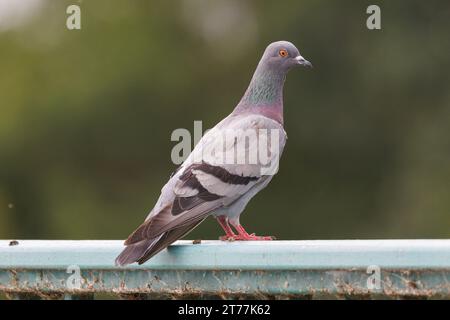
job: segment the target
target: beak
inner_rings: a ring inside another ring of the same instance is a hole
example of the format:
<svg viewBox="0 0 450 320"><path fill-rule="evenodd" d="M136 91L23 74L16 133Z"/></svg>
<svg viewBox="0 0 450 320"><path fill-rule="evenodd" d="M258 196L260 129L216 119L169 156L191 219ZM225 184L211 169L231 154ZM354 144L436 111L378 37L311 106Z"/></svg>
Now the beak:
<svg viewBox="0 0 450 320"><path fill-rule="evenodd" d="M301 65L305 67L311 68L313 67L311 63L300 55L299 55L293 59L297 60L296 61L298 65Z"/></svg>

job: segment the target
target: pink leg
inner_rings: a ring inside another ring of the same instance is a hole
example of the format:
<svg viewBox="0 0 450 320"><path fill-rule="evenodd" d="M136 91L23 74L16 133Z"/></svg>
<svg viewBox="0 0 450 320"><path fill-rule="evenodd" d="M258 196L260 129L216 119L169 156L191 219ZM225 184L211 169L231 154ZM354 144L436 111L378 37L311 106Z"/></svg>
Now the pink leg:
<svg viewBox="0 0 450 320"><path fill-rule="evenodd" d="M252 234L248 234L246 230L244 229L242 225L238 224L234 224L232 223L238 233L238 235L234 237L234 240L251 241L251 240L262 241L268 241L273 240L276 238L272 236L256 236L253 232Z"/></svg>
<svg viewBox="0 0 450 320"><path fill-rule="evenodd" d="M235 234L231 228L228 222L228 218L225 216L218 216L216 219L225 232L226 233L225 235L220 237L219 239L224 241L229 240L233 240L236 235Z"/></svg>

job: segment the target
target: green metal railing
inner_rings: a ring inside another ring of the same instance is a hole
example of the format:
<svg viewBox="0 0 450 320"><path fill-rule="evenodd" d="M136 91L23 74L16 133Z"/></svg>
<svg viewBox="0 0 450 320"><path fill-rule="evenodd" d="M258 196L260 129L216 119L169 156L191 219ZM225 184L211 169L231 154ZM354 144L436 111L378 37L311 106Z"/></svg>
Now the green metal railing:
<svg viewBox="0 0 450 320"><path fill-rule="evenodd" d="M116 267L113 261L122 248L122 241L64 241L0 240L0 293L5 298L19 299L32 298L63 298L68 299L113 297L124 298L219 298L227 299L240 298L303 298L307 299L334 298L450 298L450 240L360 240L314 241L233 242L205 241L195 245L192 241L179 241L141 266Z"/></svg>

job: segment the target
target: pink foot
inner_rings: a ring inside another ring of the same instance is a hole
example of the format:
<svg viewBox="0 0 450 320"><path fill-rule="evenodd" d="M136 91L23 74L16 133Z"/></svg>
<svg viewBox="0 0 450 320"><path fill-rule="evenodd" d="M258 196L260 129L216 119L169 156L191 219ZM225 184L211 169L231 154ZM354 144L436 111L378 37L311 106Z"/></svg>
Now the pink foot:
<svg viewBox="0 0 450 320"><path fill-rule="evenodd" d="M249 235L242 226L243 225L237 224L233 224L239 234L235 234L229 225L228 218L224 216L220 216L216 218L218 222L224 230L226 234L218 239L222 241L269 241L277 239L272 236L258 236L253 233Z"/></svg>
<svg viewBox="0 0 450 320"><path fill-rule="evenodd" d="M234 225L239 234L234 237L234 240L245 241L270 241L275 239L275 237L271 236L258 236L253 233L252 234L248 234L244 228L239 224Z"/></svg>
<svg viewBox="0 0 450 320"><path fill-rule="evenodd" d="M221 216L217 217L217 220L220 225L224 230L226 234L225 235L220 237L219 239L222 241L234 241L234 237L236 236L233 231L229 225L228 220L228 218L224 216Z"/></svg>

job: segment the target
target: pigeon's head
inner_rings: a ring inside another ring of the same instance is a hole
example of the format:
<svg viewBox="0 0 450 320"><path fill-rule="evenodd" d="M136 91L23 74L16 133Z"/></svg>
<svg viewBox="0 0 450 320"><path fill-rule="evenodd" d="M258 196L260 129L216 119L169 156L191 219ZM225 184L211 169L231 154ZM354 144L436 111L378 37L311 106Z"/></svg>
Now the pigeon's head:
<svg viewBox="0 0 450 320"><path fill-rule="evenodd" d="M293 67L298 66L302 66L312 68L312 64L300 55L299 50L291 43L287 41L278 41L270 44L266 49L260 62L271 68L275 68L281 71L287 72L289 70Z"/></svg>

